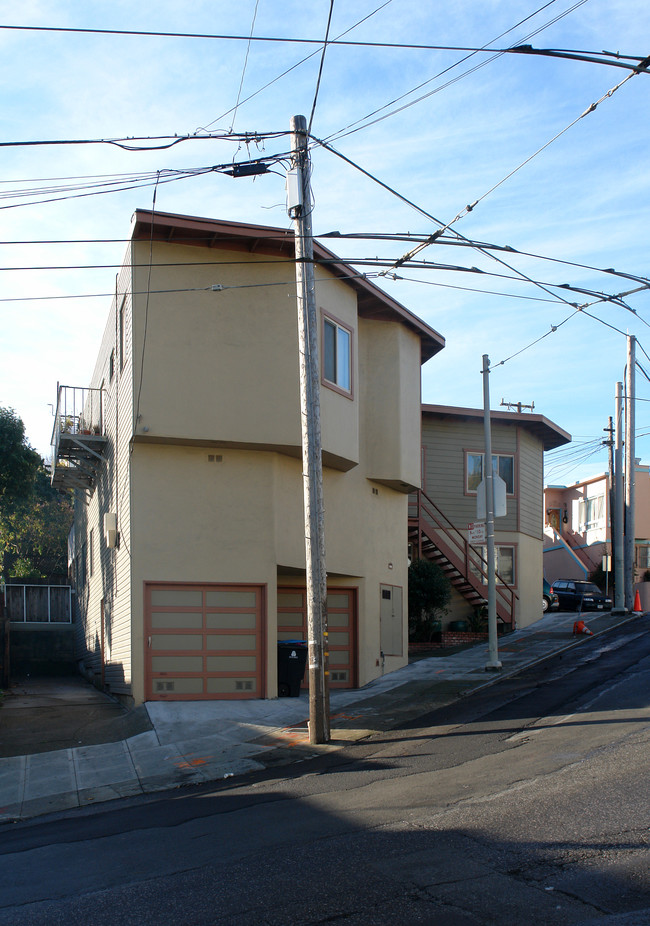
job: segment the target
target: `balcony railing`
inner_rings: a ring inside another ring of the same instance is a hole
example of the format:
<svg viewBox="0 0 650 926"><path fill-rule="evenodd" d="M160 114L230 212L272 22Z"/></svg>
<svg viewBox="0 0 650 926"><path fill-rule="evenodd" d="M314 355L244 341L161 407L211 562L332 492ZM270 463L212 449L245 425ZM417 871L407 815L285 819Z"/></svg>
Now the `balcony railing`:
<svg viewBox="0 0 650 926"><path fill-rule="evenodd" d="M99 466L103 462L106 443L103 415L102 390L59 385L58 390L52 441L52 483L60 487L72 487L88 489L93 486Z"/></svg>

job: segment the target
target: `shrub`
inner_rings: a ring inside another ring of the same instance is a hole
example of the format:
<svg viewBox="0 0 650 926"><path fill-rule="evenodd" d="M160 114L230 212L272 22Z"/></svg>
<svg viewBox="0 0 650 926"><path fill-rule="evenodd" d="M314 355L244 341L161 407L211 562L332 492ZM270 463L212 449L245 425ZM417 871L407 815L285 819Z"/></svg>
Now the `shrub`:
<svg viewBox="0 0 650 926"><path fill-rule="evenodd" d="M413 560L409 568L408 585L409 615L409 641L414 642L431 642L435 633L440 630L440 618L447 613L447 608L451 595L451 586L448 578L437 565L426 559Z"/></svg>

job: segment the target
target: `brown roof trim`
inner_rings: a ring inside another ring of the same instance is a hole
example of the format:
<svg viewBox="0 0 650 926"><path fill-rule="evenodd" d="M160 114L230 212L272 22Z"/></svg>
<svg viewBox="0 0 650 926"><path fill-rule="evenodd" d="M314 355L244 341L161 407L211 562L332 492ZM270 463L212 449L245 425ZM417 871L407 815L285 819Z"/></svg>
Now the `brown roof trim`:
<svg viewBox="0 0 650 926"><path fill-rule="evenodd" d="M292 229L287 229L136 209L132 222L132 239L163 241L170 243L237 250L279 257L292 258L294 253L294 238ZM445 338L366 278L360 276L353 268L315 240L314 255L317 261L322 262L333 275L338 277L357 292L359 314L365 318L400 322L421 338L421 363L425 362L445 347Z"/></svg>
<svg viewBox="0 0 650 926"><path fill-rule="evenodd" d="M571 442L572 438L570 434L545 417L537 414L490 410L490 416L491 422L495 422L516 425L524 428L539 438L545 451L551 450ZM453 418L459 420L483 420L484 413L482 409L438 405L422 404L422 416L428 415L441 418Z"/></svg>

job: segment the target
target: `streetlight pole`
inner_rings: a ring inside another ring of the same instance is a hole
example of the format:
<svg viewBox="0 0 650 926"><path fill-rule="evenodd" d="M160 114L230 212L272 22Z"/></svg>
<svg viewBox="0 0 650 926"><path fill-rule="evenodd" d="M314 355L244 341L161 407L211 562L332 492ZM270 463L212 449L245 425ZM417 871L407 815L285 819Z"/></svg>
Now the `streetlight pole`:
<svg viewBox="0 0 650 926"><path fill-rule="evenodd" d="M627 335L626 405L625 506L625 606L630 613L633 608L634 566L635 550L635 395L635 352L636 338L632 335Z"/></svg>
<svg viewBox="0 0 650 926"><path fill-rule="evenodd" d="M614 565L615 569L614 584L614 610L622 614L625 610L625 580L624 557L624 502L623 479L622 401L622 382L616 382L615 424L615 546Z"/></svg>
<svg viewBox="0 0 650 926"><path fill-rule="evenodd" d="M291 119L292 143L292 167L288 178L289 206L294 226L299 346L301 414L305 532L309 683L309 740L311 744L327 743L330 739L327 652L327 596L325 558L324 517L320 409L320 383L311 212L310 164L306 118L298 114Z"/></svg>
<svg viewBox="0 0 650 926"><path fill-rule="evenodd" d="M483 369L484 427L485 453L483 471L483 476L485 487L487 561L489 660L485 667L486 671L497 671L501 669L502 665L498 658L498 648L496 606L495 546L494 527L494 485L492 461L491 427L489 389L489 355L483 355Z"/></svg>

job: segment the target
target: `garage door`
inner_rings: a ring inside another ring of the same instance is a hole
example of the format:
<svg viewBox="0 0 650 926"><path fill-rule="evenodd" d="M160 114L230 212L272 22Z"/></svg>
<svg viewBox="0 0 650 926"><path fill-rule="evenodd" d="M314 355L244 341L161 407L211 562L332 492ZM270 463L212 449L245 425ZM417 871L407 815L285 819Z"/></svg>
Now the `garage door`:
<svg viewBox="0 0 650 926"><path fill-rule="evenodd" d="M338 589L332 588L327 592L330 688L353 688L357 686L356 617L356 589L343 588ZM305 589L293 587L278 587L278 639L307 639L307 606ZM308 687L308 673L306 673L303 687Z"/></svg>
<svg viewBox="0 0 650 926"><path fill-rule="evenodd" d="M183 700L260 698L264 696L264 636L263 632L264 590L261 586L172 584L145 584L145 651L147 700Z"/></svg>

